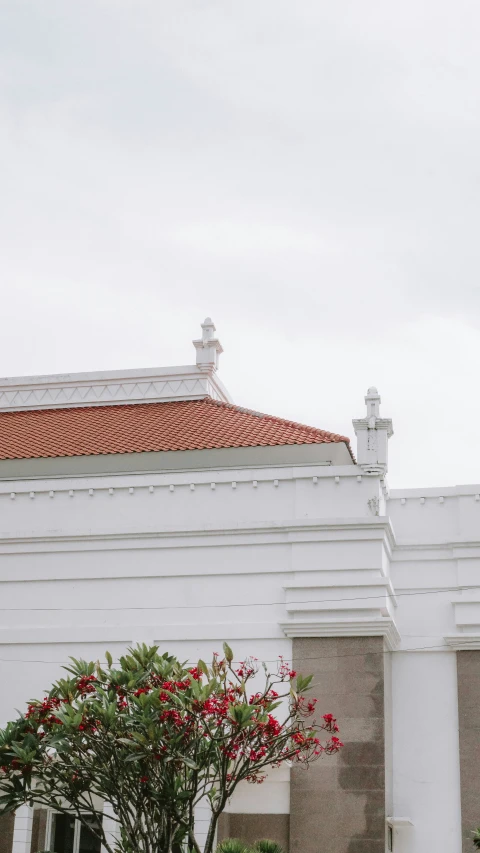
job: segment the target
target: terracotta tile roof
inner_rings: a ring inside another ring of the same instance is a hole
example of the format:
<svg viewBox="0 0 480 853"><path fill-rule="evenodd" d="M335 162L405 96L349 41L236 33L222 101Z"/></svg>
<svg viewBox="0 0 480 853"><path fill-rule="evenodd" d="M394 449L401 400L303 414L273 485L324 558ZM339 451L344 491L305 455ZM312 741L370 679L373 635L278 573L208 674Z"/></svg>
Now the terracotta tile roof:
<svg viewBox="0 0 480 853"><path fill-rule="evenodd" d="M200 400L24 411L0 413L0 459L10 459L77 456L154 451L170 451L200 449L346 442L349 448L348 438L311 427L204 398Z"/></svg>

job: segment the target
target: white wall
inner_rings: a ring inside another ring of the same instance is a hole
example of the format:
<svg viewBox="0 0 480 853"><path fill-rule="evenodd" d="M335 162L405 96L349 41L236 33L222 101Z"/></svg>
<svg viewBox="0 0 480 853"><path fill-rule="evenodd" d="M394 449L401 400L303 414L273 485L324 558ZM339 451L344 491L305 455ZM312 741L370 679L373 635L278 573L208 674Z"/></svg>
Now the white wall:
<svg viewBox="0 0 480 853"><path fill-rule="evenodd" d="M415 825L398 831L396 852L422 853L431 848L443 853L460 851L460 820L455 648L446 646L445 637L474 630L477 615L451 602L468 593L454 588L479 581L480 549L475 545L480 518L479 488L393 492L385 505L379 478L366 476L355 466L276 465L264 468L38 479L0 482L0 678L10 688L0 694L0 721L5 721L60 674L60 663L70 655L101 658L107 648L117 657L131 641L155 641L186 659L207 658L228 639L238 659L249 653L268 661L291 654L291 639L281 626L308 618L289 603L306 590L319 601L307 609L310 621L328 631L328 620L350 621L357 631L362 620L359 585L391 577L398 597L396 610L387 594L372 597L370 617L379 624L390 608L400 635L399 649L392 652L393 764L393 816L410 817ZM228 807L238 811L288 809L288 777L258 788L241 790ZM372 498L378 498L381 517L376 516Z"/></svg>
<svg viewBox="0 0 480 853"><path fill-rule="evenodd" d="M421 853L430 850L440 853L461 853L460 803L456 657L452 652L431 653L425 652L398 652L393 655L393 725L394 740L393 763L393 791L395 816L409 817L414 825L397 831L395 842L395 853Z"/></svg>
<svg viewBox="0 0 480 853"><path fill-rule="evenodd" d="M480 550L477 545L480 526L480 502L476 497L480 490L478 485L443 489L392 490L387 506L397 542L391 561L391 575L398 599L396 621L401 637L401 646L392 656L393 672L393 747L394 809L397 817L411 817L414 826L397 830L395 851L417 853L433 848L441 853L458 853L461 849L461 818L458 737L458 713L456 667L456 649L464 642L471 642L476 647L476 635L480 629L480 604L468 604L470 599L479 599L478 591L460 589L466 585L477 585L480 574ZM472 613L462 621L462 616L468 607ZM454 605L455 600L465 601L465 605Z"/></svg>

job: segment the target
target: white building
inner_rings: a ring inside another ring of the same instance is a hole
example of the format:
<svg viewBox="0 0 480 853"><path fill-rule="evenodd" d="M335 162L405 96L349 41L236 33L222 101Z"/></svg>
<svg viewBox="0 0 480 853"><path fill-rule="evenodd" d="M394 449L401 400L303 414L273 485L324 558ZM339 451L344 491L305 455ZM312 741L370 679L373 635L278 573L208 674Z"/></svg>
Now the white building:
<svg viewBox="0 0 480 853"><path fill-rule="evenodd" d="M226 639L239 658L249 653L271 662L283 653L300 671L314 673L321 708L338 716L345 747L338 757L319 761L308 771L278 771L260 788L248 785L236 795L222 824L222 834L278 838L293 853L408 853L471 851L470 831L480 820L480 582L480 485L390 492L385 478L391 421L380 416L377 389L368 389L366 416L353 422L357 438L357 462L346 438L234 406L216 374L221 347L208 318L195 345L196 365L183 367L8 379L0 381L0 722L5 722L60 675L60 666L71 654L96 660L108 648L115 656L134 641L154 641L185 658L207 657ZM32 853L56 842L51 816L25 809L0 821L0 853ZM83 853L79 829L56 853Z"/></svg>

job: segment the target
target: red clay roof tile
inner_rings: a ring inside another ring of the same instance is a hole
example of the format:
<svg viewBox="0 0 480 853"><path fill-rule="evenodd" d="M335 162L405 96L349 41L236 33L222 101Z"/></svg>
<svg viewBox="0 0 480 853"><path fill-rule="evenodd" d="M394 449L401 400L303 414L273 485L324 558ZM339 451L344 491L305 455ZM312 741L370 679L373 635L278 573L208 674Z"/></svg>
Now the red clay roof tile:
<svg viewBox="0 0 480 853"><path fill-rule="evenodd" d="M161 451L345 442L350 450L348 438L311 427L204 398L200 400L24 411L0 413L0 459L42 458Z"/></svg>

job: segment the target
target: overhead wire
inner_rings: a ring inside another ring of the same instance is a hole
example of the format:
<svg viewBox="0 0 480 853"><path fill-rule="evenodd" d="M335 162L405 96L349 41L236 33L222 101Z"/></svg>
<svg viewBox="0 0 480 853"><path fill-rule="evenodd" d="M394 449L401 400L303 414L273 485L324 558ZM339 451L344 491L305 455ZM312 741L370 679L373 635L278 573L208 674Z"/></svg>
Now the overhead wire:
<svg viewBox="0 0 480 853"><path fill-rule="evenodd" d="M349 657L361 657L413 652L437 649L450 649L451 647L446 644L439 644L431 646L423 646L400 649L388 650L384 649L378 652L367 651L334 655L330 655L310 656L306 658L302 658L302 663L312 660L325 660ZM8 658L0 658L0 662L7 663L30 663L72 665L72 658L65 660L39 660ZM283 656L279 656L274 659L261 659L257 663L280 663L283 661L294 665L294 659ZM192 666L197 665L198 659L184 662ZM245 660L249 660L249 655L244 660L232 661L235 664L243 664ZM107 665L108 661L94 661L102 665ZM335 637L330 639L354 639L347 637ZM152 641L152 646L159 645ZM120 663L120 661L114 661L114 663ZM373 637L370 636L365 639Z"/></svg>
<svg viewBox="0 0 480 853"><path fill-rule="evenodd" d="M282 606L296 604L337 603L377 599L389 596L393 597L429 595L441 593L480 590L480 585L470 585L468 586L442 587L437 589L391 593L387 590L384 594L327 599L313 599L298 601L253 602L221 604L177 605L110 607L44 607L0 608L1 612L101 612L150 611L182 609L219 609L249 607ZM0 662L5 663L64 664L69 664L72 660L50 660L6 658L0 658ZM449 648L446 644L442 645L428 646L394 650L389 653ZM363 656L366 652L343 655L330 655L308 658L312 660L341 657ZM276 663L278 658L264 660L265 663ZM368 652L368 654L388 654L388 650L380 652Z"/></svg>
<svg viewBox="0 0 480 853"><path fill-rule="evenodd" d="M371 600L388 596L392 598L437 594L441 593L480 590L480 585L457 586L438 588L437 589L402 592L391 592L387 590L384 594L324 599L313 599L292 601L254 602L215 604L204 603L200 604L178 604L150 606L138 605L139 606L87 607L0 607L0 611L5 612L89 612L142 611L158 611L180 609L217 609L270 606L281 606L286 604L337 603L354 601Z"/></svg>

